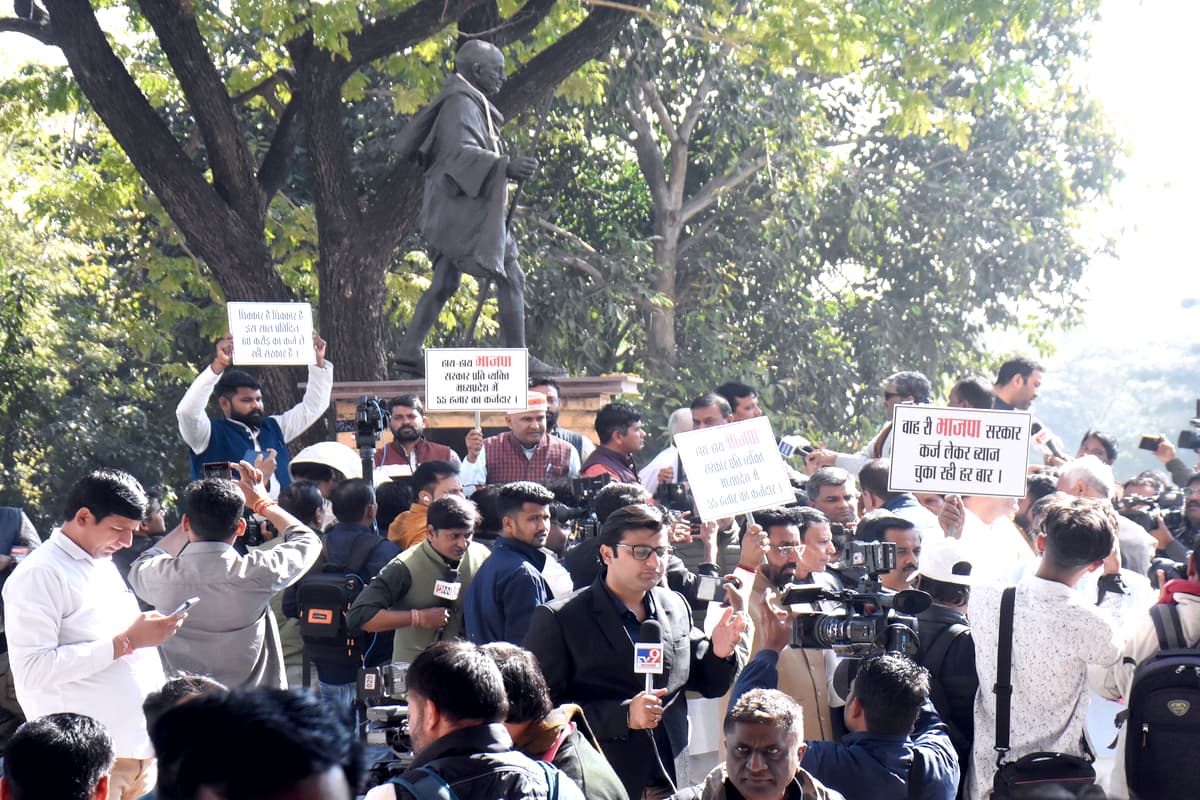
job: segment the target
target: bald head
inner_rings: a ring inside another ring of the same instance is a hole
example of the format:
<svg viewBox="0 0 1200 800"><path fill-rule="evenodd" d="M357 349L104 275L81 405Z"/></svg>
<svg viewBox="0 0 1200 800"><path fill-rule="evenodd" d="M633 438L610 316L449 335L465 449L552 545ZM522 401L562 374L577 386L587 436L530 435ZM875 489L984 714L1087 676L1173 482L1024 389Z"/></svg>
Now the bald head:
<svg viewBox="0 0 1200 800"><path fill-rule="evenodd" d="M455 71L486 95L495 94L503 83L505 62L503 54L496 46L478 39L471 39L462 45L457 52L455 62Z"/></svg>

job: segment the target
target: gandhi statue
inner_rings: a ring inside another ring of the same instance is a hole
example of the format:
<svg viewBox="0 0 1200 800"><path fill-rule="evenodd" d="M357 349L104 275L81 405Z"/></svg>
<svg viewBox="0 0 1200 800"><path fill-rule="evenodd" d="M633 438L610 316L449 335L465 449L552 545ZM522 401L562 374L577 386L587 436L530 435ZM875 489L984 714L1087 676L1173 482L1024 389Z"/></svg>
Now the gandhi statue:
<svg viewBox="0 0 1200 800"><path fill-rule="evenodd" d="M487 97L497 94L505 79L505 59L498 47L479 40L469 40L458 50L454 70L435 99L416 114L400 134L397 148L403 157L419 162L424 170L424 190L420 229L428 244L434 267L432 284L419 300L397 354L396 363L406 371L423 374L422 346L443 307L459 288L463 272L496 283L502 347L521 348L525 347L524 276L517 259L517 245L506 224L507 179L525 180L533 175L539 163L534 157L508 157L498 136L504 118ZM530 356L530 374L559 374L563 371Z"/></svg>

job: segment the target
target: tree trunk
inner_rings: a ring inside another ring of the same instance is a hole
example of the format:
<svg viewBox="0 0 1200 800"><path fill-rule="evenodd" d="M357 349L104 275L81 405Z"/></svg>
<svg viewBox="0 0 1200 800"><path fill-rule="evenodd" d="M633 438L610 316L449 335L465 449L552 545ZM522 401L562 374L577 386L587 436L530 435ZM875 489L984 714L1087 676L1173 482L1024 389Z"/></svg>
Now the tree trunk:
<svg viewBox="0 0 1200 800"><path fill-rule="evenodd" d="M656 237L654 249L654 258L658 268L655 284L655 288L665 302L653 305L649 315L647 337L647 358L651 374L661 380L674 379L677 363L676 334L676 267L680 227L677 222L678 214L674 209L655 219Z"/></svg>

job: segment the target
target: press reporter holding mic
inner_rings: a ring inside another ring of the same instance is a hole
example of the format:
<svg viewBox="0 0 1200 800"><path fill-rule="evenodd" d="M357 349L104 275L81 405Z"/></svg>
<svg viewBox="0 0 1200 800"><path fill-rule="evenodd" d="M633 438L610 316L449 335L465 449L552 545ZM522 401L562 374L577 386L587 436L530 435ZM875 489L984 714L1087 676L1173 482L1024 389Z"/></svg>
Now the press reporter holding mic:
<svg viewBox="0 0 1200 800"><path fill-rule="evenodd" d="M746 625L744 615L729 608L709 638L693 626L689 607L679 595L659 585L666 568L668 533L661 510L645 505L631 505L610 514L599 534L603 570L592 585L568 597L538 607L534 612L524 646L538 657L555 703L571 702L581 705L603 750L631 798L669 795L675 788L674 760L687 744L686 690L696 691L706 697L719 697L728 690L739 666L735 651ZM662 675L653 675L653 689L647 692L644 675L635 672L635 643L643 640L643 622L655 621L661 629Z"/></svg>
<svg viewBox="0 0 1200 800"><path fill-rule="evenodd" d="M347 614L347 623L351 628L370 632L395 630L393 660L410 663L435 640L447 640L466 637L461 603L463 594L488 555L487 548L471 540L479 514L472 503L459 496L447 495L436 500L429 506L427 538L390 561L360 594Z"/></svg>

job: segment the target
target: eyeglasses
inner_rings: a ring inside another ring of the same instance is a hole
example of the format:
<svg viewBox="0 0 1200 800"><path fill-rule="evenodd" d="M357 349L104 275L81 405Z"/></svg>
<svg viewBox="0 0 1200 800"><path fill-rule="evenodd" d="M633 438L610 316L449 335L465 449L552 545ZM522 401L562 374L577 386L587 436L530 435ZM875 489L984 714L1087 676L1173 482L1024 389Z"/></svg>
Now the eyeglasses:
<svg viewBox="0 0 1200 800"><path fill-rule="evenodd" d="M805 545L769 545L770 549L774 550L783 556L798 555L803 551Z"/></svg>
<svg viewBox="0 0 1200 800"><path fill-rule="evenodd" d="M1200 495L1200 486L1195 487L1185 487L1180 490L1183 496L1190 497L1196 495Z"/></svg>
<svg viewBox="0 0 1200 800"><path fill-rule="evenodd" d="M646 545L631 545L622 543L618 543L615 547L629 549L634 559L638 561L647 561L652 553L660 560L664 559L671 553L672 548L668 546L654 547Z"/></svg>
<svg viewBox="0 0 1200 800"><path fill-rule="evenodd" d="M885 400L890 400L894 398L901 398L905 396L903 393L897 392L889 392L885 391L883 395Z"/></svg>

